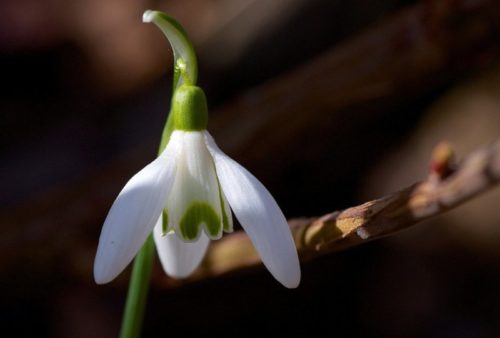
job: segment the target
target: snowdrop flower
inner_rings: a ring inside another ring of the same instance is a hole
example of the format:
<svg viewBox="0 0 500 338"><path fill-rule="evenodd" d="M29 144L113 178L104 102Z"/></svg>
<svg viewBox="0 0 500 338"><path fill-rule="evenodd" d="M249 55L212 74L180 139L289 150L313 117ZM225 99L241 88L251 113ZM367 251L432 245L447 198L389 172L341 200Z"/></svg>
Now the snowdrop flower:
<svg viewBox="0 0 500 338"><path fill-rule="evenodd" d="M98 284L110 282L130 263L149 235L153 232L159 258L166 273L172 277L181 278L188 276L197 268L204 256L210 241L221 238L223 232L233 231L232 211L248 235L266 267L276 279L288 288L296 288L300 281L300 268L297 252L286 219L274 199L262 184L250 173L220 150L207 130L207 109L205 95L199 87L185 84L179 87L174 94L172 110L174 125L174 130L166 147L159 157L131 178L115 200L103 225L94 266L94 277Z"/></svg>

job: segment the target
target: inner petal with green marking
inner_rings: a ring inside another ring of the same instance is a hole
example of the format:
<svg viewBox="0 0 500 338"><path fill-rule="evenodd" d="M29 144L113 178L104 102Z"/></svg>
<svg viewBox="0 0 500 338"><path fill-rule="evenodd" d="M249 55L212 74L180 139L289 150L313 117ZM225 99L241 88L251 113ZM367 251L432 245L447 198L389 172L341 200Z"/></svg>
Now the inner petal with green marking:
<svg viewBox="0 0 500 338"><path fill-rule="evenodd" d="M176 163L177 164L174 182L163 214L163 234L173 231L182 239L186 241L196 241L203 230L210 239L219 239L222 235L223 231L228 232L232 231L232 219L228 204L220 188L217 178L213 160L205 145L203 133L196 131L173 131L182 138L181 146Z"/></svg>

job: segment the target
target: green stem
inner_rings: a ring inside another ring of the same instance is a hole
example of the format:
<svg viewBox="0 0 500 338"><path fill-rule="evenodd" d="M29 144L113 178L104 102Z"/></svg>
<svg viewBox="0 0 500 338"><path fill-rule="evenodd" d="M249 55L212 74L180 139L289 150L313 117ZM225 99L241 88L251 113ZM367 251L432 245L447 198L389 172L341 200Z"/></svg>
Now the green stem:
<svg viewBox="0 0 500 338"><path fill-rule="evenodd" d="M124 312L120 334L120 338L136 338L140 336L141 329L144 315L152 270L154 254L155 250L152 235L150 235L136 257L134 263Z"/></svg>

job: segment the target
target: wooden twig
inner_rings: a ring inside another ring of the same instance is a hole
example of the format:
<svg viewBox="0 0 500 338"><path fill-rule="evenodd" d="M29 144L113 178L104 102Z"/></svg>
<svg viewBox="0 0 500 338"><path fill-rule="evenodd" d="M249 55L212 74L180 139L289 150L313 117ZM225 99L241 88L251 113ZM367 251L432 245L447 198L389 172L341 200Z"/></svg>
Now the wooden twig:
<svg viewBox="0 0 500 338"><path fill-rule="evenodd" d="M410 227L455 207L494 186L500 179L500 139L493 144L479 149L472 153L457 166L453 162L453 152L448 144L441 144L437 146L432 157L430 174L427 179L390 195L347 209L330 213L320 217L307 219L292 219L289 223L302 261L335 251L347 249L397 232ZM203 265L190 280L197 280L243 270L256 266L260 260L247 236L242 231L226 236L213 244Z"/></svg>

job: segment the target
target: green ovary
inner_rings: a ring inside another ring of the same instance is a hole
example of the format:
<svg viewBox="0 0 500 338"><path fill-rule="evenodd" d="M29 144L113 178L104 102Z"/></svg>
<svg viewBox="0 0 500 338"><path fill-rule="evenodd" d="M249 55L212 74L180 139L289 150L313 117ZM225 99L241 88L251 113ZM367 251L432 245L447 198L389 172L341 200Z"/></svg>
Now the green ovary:
<svg viewBox="0 0 500 338"><path fill-rule="evenodd" d="M200 226L204 224L210 238L211 237L218 237L222 230L222 223L219 216L210 204L203 202L193 202L187 209L180 221L179 226L180 234L183 239L190 240L194 240L198 237Z"/></svg>

